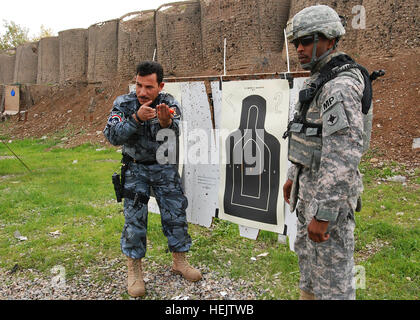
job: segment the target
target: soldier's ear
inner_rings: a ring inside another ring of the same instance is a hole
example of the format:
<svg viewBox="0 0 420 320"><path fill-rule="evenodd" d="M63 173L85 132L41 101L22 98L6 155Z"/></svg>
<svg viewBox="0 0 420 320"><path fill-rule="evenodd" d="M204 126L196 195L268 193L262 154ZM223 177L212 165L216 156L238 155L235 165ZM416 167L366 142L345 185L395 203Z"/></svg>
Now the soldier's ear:
<svg viewBox="0 0 420 320"><path fill-rule="evenodd" d="M328 47L327 48L328 50L335 47L335 46L337 39L333 38L335 39L329 39Z"/></svg>

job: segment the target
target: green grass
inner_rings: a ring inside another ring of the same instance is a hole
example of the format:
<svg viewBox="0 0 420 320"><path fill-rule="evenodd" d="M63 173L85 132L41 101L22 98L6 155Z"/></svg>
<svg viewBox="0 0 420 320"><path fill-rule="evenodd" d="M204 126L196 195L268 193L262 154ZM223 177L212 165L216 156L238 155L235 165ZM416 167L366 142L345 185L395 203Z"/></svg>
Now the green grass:
<svg viewBox="0 0 420 320"><path fill-rule="evenodd" d="M10 146L28 166L33 173L28 172L20 162L15 159L0 160L0 198L1 208L0 217L1 225L0 234L1 238L0 247L1 267L7 267L16 262L23 268L33 268L43 271L47 270L63 261L68 261L68 274L71 275L81 271L82 266L81 262L93 262L97 249L114 254L114 237L118 238L123 221L120 204L109 201L114 197L109 175L119 167L118 159L120 155L113 150L96 151L98 146L83 145L69 150L57 147L59 141L47 140L25 140L13 142ZM12 235L17 230L29 240L20 242ZM9 155L10 151L4 145L0 145L0 155ZM61 237L53 237L48 233L60 230ZM115 162L103 161L114 158Z"/></svg>
<svg viewBox="0 0 420 320"><path fill-rule="evenodd" d="M0 145L0 268L10 271L16 263L22 269L35 269L50 277L52 266L61 265L66 268L66 276L70 278L83 274L85 269L99 264L105 259L122 258L119 243L123 223L122 204L116 202L111 179L112 172L119 170L121 154L113 148L98 151L102 146L85 144L71 149L63 148L60 140L63 135L43 140L17 140L8 144L31 169L31 174L14 158L4 157L13 155L4 145ZM399 174L407 176L405 168L394 161L374 168L370 162L369 154L360 166L364 175L365 189L363 196L363 211L356 215L356 230L355 261L366 270L366 288L357 290L357 299L418 299L420 290L419 264L420 220L420 170L413 170L406 185L385 181L386 177ZM299 272L297 258L288 245L277 243L277 234L261 231L256 241L240 237L237 225L216 218L210 229L190 224L189 230L193 240L193 245L189 254L191 263L198 266L206 266L224 276L251 281L257 289L265 289L258 299L298 299ZM147 258L161 264L170 264L171 257L167 250L166 238L162 234L159 215L150 214L148 225L148 247ZM13 236L17 230L29 240L21 242ZM256 261L250 259L262 253L269 253L264 257L258 257ZM53 237L50 233L58 230L61 235ZM98 272L98 282L105 276Z"/></svg>
<svg viewBox="0 0 420 320"><path fill-rule="evenodd" d="M363 194L363 211L357 214L356 222L357 226L355 231L356 239L355 258L362 257L366 247L370 244L376 244L380 249L368 258L359 263L366 269L366 290L358 290L358 299L418 299L420 290L420 200L419 169L406 171L403 165L393 162L384 163L375 167L371 164L368 157L361 165L361 171L364 175L365 190ZM387 182L386 178L401 174L409 179L405 184L394 182Z"/></svg>

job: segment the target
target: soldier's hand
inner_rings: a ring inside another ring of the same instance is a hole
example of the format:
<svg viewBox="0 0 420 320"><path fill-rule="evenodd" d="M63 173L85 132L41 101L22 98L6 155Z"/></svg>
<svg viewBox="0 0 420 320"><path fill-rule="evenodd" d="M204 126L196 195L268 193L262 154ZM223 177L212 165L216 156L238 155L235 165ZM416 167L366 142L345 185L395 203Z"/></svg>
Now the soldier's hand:
<svg viewBox="0 0 420 320"><path fill-rule="evenodd" d="M313 218L308 227L308 235L311 240L318 243L323 242L329 239L330 235L326 233L329 223L328 221L319 221L314 218Z"/></svg>
<svg viewBox="0 0 420 320"><path fill-rule="evenodd" d="M283 193L284 199L286 202L286 203L290 204L290 196L293 183L293 181L289 179L288 179L284 185L283 188Z"/></svg>
<svg viewBox="0 0 420 320"><path fill-rule="evenodd" d="M157 116L159 120L160 124L162 128L166 128L170 125L172 121L173 115L170 108L165 104L164 103L162 104L157 105L156 109L157 111Z"/></svg>
<svg viewBox="0 0 420 320"><path fill-rule="evenodd" d="M156 117L156 110L150 107L150 105L153 101L150 100L142 105L137 112L137 114L138 118L142 121L146 121L152 119Z"/></svg>

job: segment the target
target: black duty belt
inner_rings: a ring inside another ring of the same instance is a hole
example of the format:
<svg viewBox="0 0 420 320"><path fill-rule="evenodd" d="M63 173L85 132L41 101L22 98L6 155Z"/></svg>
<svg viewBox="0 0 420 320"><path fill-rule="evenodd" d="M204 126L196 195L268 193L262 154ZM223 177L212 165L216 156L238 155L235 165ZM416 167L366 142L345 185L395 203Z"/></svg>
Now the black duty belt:
<svg viewBox="0 0 420 320"><path fill-rule="evenodd" d="M159 163L155 160L151 160L147 161L143 160L137 160L128 155L124 154L122 159L122 163L125 165L131 162L132 162L145 165L152 165L157 164Z"/></svg>

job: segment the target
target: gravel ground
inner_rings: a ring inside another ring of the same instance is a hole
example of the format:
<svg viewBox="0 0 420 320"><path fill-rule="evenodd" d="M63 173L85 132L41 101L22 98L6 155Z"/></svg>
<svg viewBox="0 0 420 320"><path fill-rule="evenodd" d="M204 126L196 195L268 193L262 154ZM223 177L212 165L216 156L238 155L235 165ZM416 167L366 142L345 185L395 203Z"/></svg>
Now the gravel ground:
<svg viewBox="0 0 420 320"><path fill-rule="evenodd" d="M86 269L84 273L68 279L59 276L64 274L65 269L60 267L48 274L29 269L25 270L18 268L11 270L0 269L0 300L112 300L133 299L126 293L126 280L127 268L124 261L120 259L108 261L105 265ZM149 300L254 300L264 291L256 291L251 283L243 280L235 280L220 276L216 271L211 271L206 267L199 267L203 274L203 279L195 283L188 282L179 275L173 274L170 270L170 266L163 266L150 261L144 261L144 275L146 286L146 296L142 299ZM59 282L60 278L65 280Z"/></svg>

